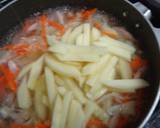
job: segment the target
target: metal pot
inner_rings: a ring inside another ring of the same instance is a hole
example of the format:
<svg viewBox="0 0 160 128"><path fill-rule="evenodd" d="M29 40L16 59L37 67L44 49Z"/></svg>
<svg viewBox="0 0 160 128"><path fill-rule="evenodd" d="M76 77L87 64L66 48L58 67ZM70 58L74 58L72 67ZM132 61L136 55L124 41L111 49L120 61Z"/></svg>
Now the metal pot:
<svg viewBox="0 0 160 128"><path fill-rule="evenodd" d="M142 116L141 120L140 120L133 125L135 126L128 126L133 128L137 127L142 128L147 122L150 118L158 103L160 95L160 39L160 30L156 28L154 28L150 21L151 15L152 17L151 11L142 4L139 2L134 4L130 2L123 0L14 0L10 2L4 0L0 2L2 3L1 4L7 3L0 9L0 32L1 46L2 44L2 38L7 34L8 30L9 30L18 24L22 23L25 18L36 12L40 12L45 9L58 7L59 6L67 5L75 7L81 8L85 7L90 8L94 7L107 12L108 13L112 15L118 19L120 23L128 29L140 43L141 48L144 50L145 55L149 61L150 63L150 70L147 76L147 78L150 83L150 87L147 89L145 97L145 106L143 106L144 110L144 114Z"/></svg>

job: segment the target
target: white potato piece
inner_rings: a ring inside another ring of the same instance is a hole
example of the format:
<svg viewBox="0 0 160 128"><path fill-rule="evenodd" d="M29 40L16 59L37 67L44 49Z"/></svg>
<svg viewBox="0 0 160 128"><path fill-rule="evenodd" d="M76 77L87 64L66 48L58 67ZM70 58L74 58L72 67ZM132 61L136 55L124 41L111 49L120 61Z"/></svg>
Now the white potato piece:
<svg viewBox="0 0 160 128"><path fill-rule="evenodd" d="M93 95L93 99L96 100L103 96L107 91L107 89L105 88L101 88Z"/></svg>
<svg viewBox="0 0 160 128"><path fill-rule="evenodd" d="M38 87L35 89L34 94L34 105L36 114L39 119L43 121L46 119L47 115L47 108L45 104L43 104L43 98L45 91L45 87L46 87L44 79L44 77L39 77L39 80L38 78L37 83Z"/></svg>
<svg viewBox="0 0 160 128"><path fill-rule="evenodd" d="M92 26L91 33L91 40L92 42L98 40L100 38L101 34L101 33L97 28L93 27Z"/></svg>
<svg viewBox="0 0 160 128"><path fill-rule="evenodd" d="M36 85L36 82L41 73L43 68L44 56L41 56L39 59L32 63L32 65L29 75L28 81L28 85L27 85L29 89L34 90Z"/></svg>
<svg viewBox="0 0 160 128"><path fill-rule="evenodd" d="M91 36L90 38L91 32L91 27L90 23L84 23L83 26L83 34L84 32L83 40L83 44L86 45L90 45L91 39L90 40Z"/></svg>
<svg viewBox="0 0 160 128"><path fill-rule="evenodd" d="M61 128L60 126L61 124L62 112L63 106L62 108L63 102L60 96L57 95L56 102L55 101L55 106L53 108L52 119L51 128Z"/></svg>
<svg viewBox="0 0 160 128"><path fill-rule="evenodd" d="M112 46L108 46L108 51L114 55L115 55L124 59L128 61L131 61L132 57L133 54L129 51L118 47Z"/></svg>
<svg viewBox="0 0 160 128"><path fill-rule="evenodd" d="M98 60L99 60L100 56L101 56L107 53L108 52L108 48L104 47L90 46L86 46L74 45L62 43L54 43L48 50L51 52L59 54L57 55L59 56L55 55L61 59L67 61L67 60L70 61L79 61L94 62Z"/></svg>
<svg viewBox="0 0 160 128"><path fill-rule="evenodd" d="M63 41L61 42L66 42L67 43L68 38L71 33L72 29L70 27L64 34L65 35L63 35L61 40Z"/></svg>
<svg viewBox="0 0 160 128"><path fill-rule="evenodd" d="M99 73L95 73L97 74L90 75L87 81L86 80L86 84L87 84L92 87L97 86L95 85L99 85L100 79L100 74Z"/></svg>
<svg viewBox="0 0 160 128"><path fill-rule="evenodd" d="M115 89L118 91L121 90L119 91L128 92L134 92L135 90L149 86L149 83L146 81L142 79L121 79L119 80L103 80L102 83L108 87Z"/></svg>
<svg viewBox="0 0 160 128"><path fill-rule="evenodd" d="M55 103L55 99L57 94L57 86L55 82L54 75L50 68L46 67L45 68L45 78L47 89L48 96L50 105L52 108L54 101Z"/></svg>
<svg viewBox="0 0 160 128"><path fill-rule="evenodd" d="M121 59L119 62L118 68L119 66L119 72L122 79L131 79L132 77L132 70L130 66L129 62L126 61Z"/></svg>
<svg viewBox="0 0 160 128"><path fill-rule="evenodd" d="M84 66L82 70L82 74L85 75L91 75L96 73L102 70L107 64L107 63L109 60L111 56L109 54L105 54L107 55L102 56L99 61L94 63L90 63Z"/></svg>
<svg viewBox="0 0 160 128"><path fill-rule="evenodd" d="M65 78L65 82L72 92L75 97L80 103L84 104L85 103L87 99L86 98L81 90L75 82L75 81L69 78Z"/></svg>
<svg viewBox="0 0 160 128"><path fill-rule="evenodd" d="M22 81L19 86L17 92L17 98L18 106L21 108L25 109L29 109L30 108L32 104L32 100L30 92L27 86L27 79L25 76L22 80Z"/></svg>
<svg viewBox="0 0 160 128"><path fill-rule="evenodd" d="M68 123L67 128L79 128L81 127L77 125L79 124L79 125L82 125L78 123L80 122L79 121L79 117L77 116L77 112L78 114L80 109L81 111L81 104L75 100L72 100L69 112L68 121Z"/></svg>
<svg viewBox="0 0 160 128"><path fill-rule="evenodd" d="M62 107L62 113L61 111L62 114L60 126L60 128L65 128L67 123L67 119L69 114L69 110L72 99L72 92L66 92L64 96L64 98L62 104L63 104Z"/></svg>
<svg viewBox="0 0 160 128"><path fill-rule="evenodd" d="M77 37L76 41L76 45L84 45L84 41L83 43L84 39L83 41L84 37L84 34L82 33Z"/></svg>
<svg viewBox="0 0 160 128"><path fill-rule="evenodd" d="M116 74L116 70L117 69L113 68L108 75L107 80L114 80L115 79L117 75Z"/></svg>
<svg viewBox="0 0 160 128"><path fill-rule="evenodd" d="M52 46L53 43L60 43L60 41L58 41L54 35L47 35L47 44L48 42L49 46Z"/></svg>
<svg viewBox="0 0 160 128"><path fill-rule="evenodd" d="M66 42L70 44L74 44L76 39L78 35L82 33L83 29L83 25L80 25L74 29L69 35L68 33L68 38Z"/></svg>
<svg viewBox="0 0 160 128"><path fill-rule="evenodd" d="M28 64L26 65L25 65L19 73L17 77L18 80L22 79L28 72L29 74L30 69L31 71L32 64Z"/></svg>
<svg viewBox="0 0 160 128"><path fill-rule="evenodd" d="M48 55L46 55L45 58L45 62L50 69L57 73L65 76L72 77L78 80L79 80L80 76L80 71L74 66L66 64L63 63L58 61L54 58Z"/></svg>
<svg viewBox="0 0 160 128"><path fill-rule="evenodd" d="M57 88L59 95L64 96L67 91L65 88L66 87L60 86L58 87Z"/></svg>
<svg viewBox="0 0 160 128"><path fill-rule="evenodd" d="M45 93L42 98L42 103L47 107L49 107L49 104L48 97Z"/></svg>
<svg viewBox="0 0 160 128"><path fill-rule="evenodd" d="M104 36L99 39L102 43L103 41L105 45L106 43L106 47L108 45L109 46L113 46L125 49L125 50L129 51L133 54L136 50L134 47L126 43L120 41L112 38L108 36Z"/></svg>
<svg viewBox="0 0 160 128"><path fill-rule="evenodd" d="M104 69L101 75L100 80L101 81L107 80L109 75L110 75L111 72L115 67L118 62L118 58L115 56L113 56L109 61L109 62Z"/></svg>

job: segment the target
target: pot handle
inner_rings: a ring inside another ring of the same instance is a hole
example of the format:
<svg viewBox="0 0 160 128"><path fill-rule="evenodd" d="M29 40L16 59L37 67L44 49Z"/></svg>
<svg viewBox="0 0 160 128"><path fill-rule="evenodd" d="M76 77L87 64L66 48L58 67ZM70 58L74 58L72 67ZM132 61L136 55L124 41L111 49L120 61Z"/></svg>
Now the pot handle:
<svg viewBox="0 0 160 128"><path fill-rule="evenodd" d="M0 13L2 11L13 3L19 0L1 0L0 3Z"/></svg>
<svg viewBox="0 0 160 128"><path fill-rule="evenodd" d="M150 9L140 2L135 2L137 3L132 4L144 17L148 22L152 28L159 43L159 47L160 45L160 28L158 28L154 27L150 20L152 17L152 11Z"/></svg>

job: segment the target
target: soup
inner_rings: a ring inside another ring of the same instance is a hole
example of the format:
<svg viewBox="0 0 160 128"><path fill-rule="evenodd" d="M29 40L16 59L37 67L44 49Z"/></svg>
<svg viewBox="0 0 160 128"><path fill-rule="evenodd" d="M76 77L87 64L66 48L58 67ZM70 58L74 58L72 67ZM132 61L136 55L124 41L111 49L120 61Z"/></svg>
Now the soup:
<svg viewBox="0 0 160 128"><path fill-rule="evenodd" d="M65 7L47 11L42 14L26 19L21 29L14 33L14 35L8 44L1 48L0 79L0 127L17 128L122 128L127 127L128 124L135 121L141 114L141 108L144 93L143 90L150 84L142 78L143 77L147 68L147 61L142 56L142 52L137 45L136 41L126 29L116 23L115 19L96 9L80 10L70 9Z"/></svg>

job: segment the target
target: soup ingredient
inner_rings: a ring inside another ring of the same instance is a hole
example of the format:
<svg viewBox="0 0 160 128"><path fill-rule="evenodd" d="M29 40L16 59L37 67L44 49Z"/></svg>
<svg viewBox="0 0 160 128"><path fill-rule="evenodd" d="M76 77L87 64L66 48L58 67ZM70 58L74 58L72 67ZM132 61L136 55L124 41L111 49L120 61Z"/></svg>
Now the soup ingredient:
<svg viewBox="0 0 160 128"><path fill-rule="evenodd" d="M14 44L8 45L0 49L10 54L8 58L4 57L3 62L0 66L0 91L4 93L1 99L3 111L0 111L0 119L2 113L3 121L10 118L13 120L7 122L11 123L14 122L13 127L11 124L11 128L18 127L47 128L89 128L124 127L129 120L125 119L121 121L122 117L129 118L133 121L135 117L137 101L138 97L143 98L139 95L136 95L138 90L149 86L148 82L141 78L142 72L140 72L141 68L146 67L145 62L141 57L140 52L131 40L128 41L127 38L123 37L113 26L109 24L108 17L94 9L86 10L64 10L49 11L39 16L35 17L26 23L23 29L13 39ZM12 103L8 104L7 100L3 100L4 97L9 95L8 91L13 95L12 99ZM22 113L17 114L17 110ZM14 110L14 114L10 113Z"/></svg>

